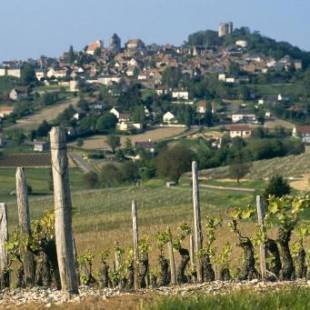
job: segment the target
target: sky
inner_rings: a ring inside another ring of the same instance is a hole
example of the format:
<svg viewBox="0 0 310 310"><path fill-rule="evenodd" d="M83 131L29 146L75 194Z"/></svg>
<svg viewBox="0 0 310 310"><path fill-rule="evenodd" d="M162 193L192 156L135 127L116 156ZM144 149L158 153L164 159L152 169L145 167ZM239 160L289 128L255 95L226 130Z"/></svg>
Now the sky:
<svg viewBox="0 0 310 310"><path fill-rule="evenodd" d="M304 0L0 0L0 9L1 13L0 24L0 61L18 59L36 58L41 55L54 56L59 56L72 45L77 49L81 49L89 43L97 39L102 39L107 46L110 37L114 32L118 33L124 43L131 38L140 38L147 43L170 43L178 45L182 44L190 33L201 30L212 29L216 30L220 22L233 21L236 27L247 26L252 30L258 30L263 34L278 40L287 41L306 50L310 50L310 0Z"/></svg>

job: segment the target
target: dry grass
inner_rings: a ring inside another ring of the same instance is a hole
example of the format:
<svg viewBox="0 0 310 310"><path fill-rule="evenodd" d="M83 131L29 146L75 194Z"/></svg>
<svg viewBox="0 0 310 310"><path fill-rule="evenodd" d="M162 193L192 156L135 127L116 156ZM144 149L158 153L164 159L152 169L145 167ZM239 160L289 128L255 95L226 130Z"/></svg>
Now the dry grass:
<svg viewBox="0 0 310 310"><path fill-rule="evenodd" d="M76 106L79 100L79 98L72 98L72 99L65 101L62 103L54 105L50 107L45 108L39 112L33 115L29 116L17 121L17 124L10 127L11 129L16 128L29 129L27 130L35 129L37 128L39 124L41 124L43 120L50 121L54 120L55 118L67 108L71 105Z"/></svg>
<svg viewBox="0 0 310 310"><path fill-rule="evenodd" d="M186 128L179 128L181 127L175 128L166 127L164 128L159 128L147 131L141 134L133 135L125 135L121 136L121 143L123 147L128 137L134 145L135 142L141 142L151 140L155 142L163 140L174 137L184 132ZM109 148L108 144L106 142L106 135L96 135L84 140L83 149L90 150L95 150ZM75 142L70 145L77 146Z"/></svg>

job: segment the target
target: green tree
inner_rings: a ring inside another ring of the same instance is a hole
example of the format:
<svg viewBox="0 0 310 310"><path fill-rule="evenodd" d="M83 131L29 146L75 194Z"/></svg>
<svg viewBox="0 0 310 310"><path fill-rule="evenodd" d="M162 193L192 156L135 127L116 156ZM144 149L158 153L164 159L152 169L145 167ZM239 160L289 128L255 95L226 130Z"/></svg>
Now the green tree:
<svg viewBox="0 0 310 310"><path fill-rule="evenodd" d="M107 143L110 147L112 151L112 153L115 153L116 148L120 147L121 143L120 142L120 137L115 135L109 135L106 140Z"/></svg>
<svg viewBox="0 0 310 310"><path fill-rule="evenodd" d="M73 64L76 58L76 54L75 54L73 46L71 45L68 52L68 59L69 63Z"/></svg>
<svg viewBox="0 0 310 310"><path fill-rule="evenodd" d="M51 128L51 126L45 119L38 127L37 131L36 132L36 136L39 137L43 137L47 136Z"/></svg>
<svg viewBox="0 0 310 310"><path fill-rule="evenodd" d="M190 169L191 165L194 155L192 151L188 148L182 145L174 145L176 146L166 148L162 150L156 159L156 167L158 175L178 183L180 178L182 174Z"/></svg>
<svg viewBox="0 0 310 310"><path fill-rule="evenodd" d="M263 195L265 199L268 199L269 196L282 197L282 196L290 194L291 190L291 188L287 181L281 176L277 175L274 175L269 181L264 191L264 193Z"/></svg>
<svg viewBox="0 0 310 310"><path fill-rule="evenodd" d="M21 80L22 84L27 85L28 85L36 81L36 77L34 68L30 63L26 63L22 66L21 71Z"/></svg>
<svg viewBox="0 0 310 310"><path fill-rule="evenodd" d="M114 114L108 113L106 113L99 117L96 123L96 130L100 132L105 132L106 130L110 130L115 128L116 125L118 120L117 119Z"/></svg>

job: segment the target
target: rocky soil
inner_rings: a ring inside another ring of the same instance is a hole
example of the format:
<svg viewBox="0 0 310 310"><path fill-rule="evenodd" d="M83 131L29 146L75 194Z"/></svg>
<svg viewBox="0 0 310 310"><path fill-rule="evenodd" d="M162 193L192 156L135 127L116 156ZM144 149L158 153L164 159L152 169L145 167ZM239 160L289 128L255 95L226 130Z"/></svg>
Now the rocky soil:
<svg viewBox="0 0 310 310"><path fill-rule="evenodd" d="M140 290L136 292L122 291L118 289L98 289L86 287L80 287L80 296L74 296L70 299L59 291L51 289L36 288L28 289L14 289L1 291L0 296L0 309L40 309L53 307L67 309L79 309L80 304L82 309L86 309L83 305L85 302L90 303L95 301L98 306L98 302L103 305L112 302L113 305L113 300L118 300L118 309L126 309L119 305L128 306L127 310L134 308L129 307L127 302L131 297L135 297L136 301L151 299L162 296L172 296L177 295L184 296L188 296L199 293L204 294L225 294L240 290L248 290L260 292L272 290L288 289L294 287L310 287L310 281L278 282L263 282L256 280L248 282L226 282L216 281L211 283L197 284L193 284L171 287L165 287L150 289ZM107 309L114 309L114 307L107 307ZM102 309L106 308L103 306Z"/></svg>

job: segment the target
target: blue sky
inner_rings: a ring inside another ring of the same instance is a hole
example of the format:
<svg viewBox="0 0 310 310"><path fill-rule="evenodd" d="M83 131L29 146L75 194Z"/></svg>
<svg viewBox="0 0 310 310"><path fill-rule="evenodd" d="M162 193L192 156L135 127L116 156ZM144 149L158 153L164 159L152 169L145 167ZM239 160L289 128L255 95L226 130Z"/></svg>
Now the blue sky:
<svg viewBox="0 0 310 310"><path fill-rule="evenodd" d="M72 44L79 49L98 38L107 43L110 36L115 32L121 36L123 42L130 38L141 38L148 43L168 43L181 44L189 34L197 30L216 29L219 23L223 21L233 21L237 27L242 26L248 26L253 30L258 30L264 34L277 39L288 41L306 50L310 50L310 0L304 0L1 0L0 7L1 14L0 23L0 60L34 58L43 54L51 56L58 56Z"/></svg>

